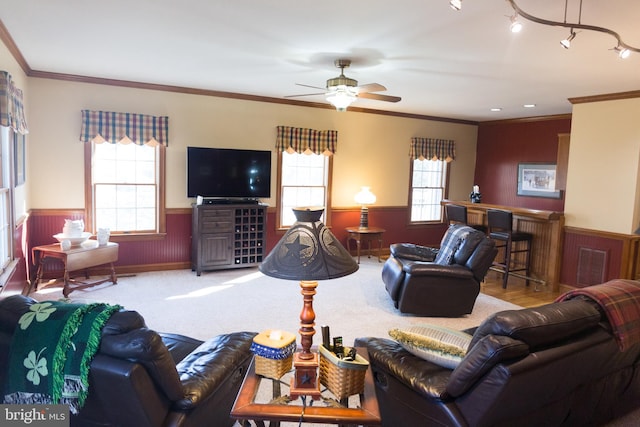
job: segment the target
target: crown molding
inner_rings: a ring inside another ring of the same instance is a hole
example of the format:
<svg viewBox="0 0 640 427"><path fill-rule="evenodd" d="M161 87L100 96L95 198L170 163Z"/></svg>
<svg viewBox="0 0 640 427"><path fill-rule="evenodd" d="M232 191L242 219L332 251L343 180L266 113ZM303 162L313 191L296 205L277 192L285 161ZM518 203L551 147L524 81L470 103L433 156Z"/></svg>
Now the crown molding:
<svg viewBox="0 0 640 427"><path fill-rule="evenodd" d="M607 101L627 99L638 98L640 97L640 89L635 91L621 92L617 93L597 95L578 97L569 98L569 102L572 104L590 103L595 102Z"/></svg>

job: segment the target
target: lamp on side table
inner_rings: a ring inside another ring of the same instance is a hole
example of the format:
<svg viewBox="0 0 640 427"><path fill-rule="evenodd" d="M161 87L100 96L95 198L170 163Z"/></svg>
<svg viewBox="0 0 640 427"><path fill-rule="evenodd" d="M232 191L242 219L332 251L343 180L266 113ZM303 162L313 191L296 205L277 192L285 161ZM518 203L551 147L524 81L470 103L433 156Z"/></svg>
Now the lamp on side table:
<svg viewBox="0 0 640 427"><path fill-rule="evenodd" d="M311 351L315 329L315 313L313 309L313 297L316 293L317 281L338 278L351 274L358 270L358 266L349 253L332 233L320 220L324 208L293 208L297 220L276 245L258 268L267 276L291 280L299 280L303 299L303 306L300 316L301 351L294 354L293 363L295 371L290 390L291 397L296 398L301 395L309 395L316 399L320 397L320 388L317 372L319 361L319 354Z"/></svg>

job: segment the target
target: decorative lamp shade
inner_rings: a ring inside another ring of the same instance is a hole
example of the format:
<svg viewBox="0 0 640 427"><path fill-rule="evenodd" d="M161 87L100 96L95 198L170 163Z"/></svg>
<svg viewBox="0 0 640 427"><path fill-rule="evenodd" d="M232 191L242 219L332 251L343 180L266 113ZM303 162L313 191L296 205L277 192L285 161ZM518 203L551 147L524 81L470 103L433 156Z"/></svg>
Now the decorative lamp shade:
<svg viewBox="0 0 640 427"><path fill-rule="evenodd" d="M293 208L297 220L263 261L259 267L260 271L268 276L285 279L310 281L331 279L349 275L358 270L358 265L353 258L328 228L320 221L324 208Z"/></svg>
<svg viewBox="0 0 640 427"><path fill-rule="evenodd" d="M372 204L376 202L376 196L370 191L370 187L364 186L360 190L354 197L355 202L361 205L368 205Z"/></svg>

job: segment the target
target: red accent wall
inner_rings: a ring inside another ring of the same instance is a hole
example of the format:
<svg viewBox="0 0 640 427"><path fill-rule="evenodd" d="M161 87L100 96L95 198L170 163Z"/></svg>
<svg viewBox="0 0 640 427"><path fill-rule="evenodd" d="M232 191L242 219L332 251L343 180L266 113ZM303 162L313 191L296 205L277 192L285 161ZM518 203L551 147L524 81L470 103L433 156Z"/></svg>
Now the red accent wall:
<svg viewBox="0 0 640 427"><path fill-rule="evenodd" d="M479 185L482 196L482 202L490 204L564 212L564 199L553 199L534 197L517 196L517 172L519 163L532 163L537 162L556 163L557 159L558 139L558 133L569 133L571 129L571 120L567 118L533 121L517 121L480 123L478 131L477 154L475 172L475 184Z"/></svg>
<svg viewBox="0 0 640 427"><path fill-rule="evenodd" d="M446 230L446 224L433 224L420 226L408 225L408 211L406 207L369 207L369 225L386 229L383 238L383 252L388 250L390 243L407 242L431 246L435 246L439 244ZM360 221L360 208L333 210L331 217L331 231L346 248L347 234L344 228L358 225ZM282 236L285 231L275 231L276 218L275 210L269 210L268 216L267 253L271 250Z"/></svg>
<svg viewBox="0 0 640 427"><path fill-rule="evenodd" d="M606 253L606 262L604 267L605 277L604 281L622 277L621 273L624 241L621 239L610 238L603 236L596 235L596 233L577 233L570 230L566 230L564 236L562 267L560 279L561 283L572 286L579 287L585 286L578 283L578 278L579 256L581 248L598 250Z"/></svg>
<svg viewBox="0 0 640 427"><path fill-rule="evenodd" d="M129 266L178 263L186 263L190 262L191 244L191 213L178 210L176 213L169 212L166 217L166 238L158 240L148 240L120 242L118 261L114 266ZM57 242L52 236L61 232L65 219L84 219L81 211L76 212L66 211L60 213L32 214L28 222L29 236L28 243L29 249L35 246L49 244Z"/></svg>

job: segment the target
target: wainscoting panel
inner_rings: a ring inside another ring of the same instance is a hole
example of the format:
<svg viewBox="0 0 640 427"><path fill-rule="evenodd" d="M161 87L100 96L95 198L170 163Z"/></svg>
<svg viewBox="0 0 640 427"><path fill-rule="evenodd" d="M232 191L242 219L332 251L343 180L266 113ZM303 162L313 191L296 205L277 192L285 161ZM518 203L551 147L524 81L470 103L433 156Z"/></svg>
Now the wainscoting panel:
<svg viewBox="0 0 640 427"><path fill-rule="evenodd" d="M117 273L182 268L188 268L190 264L191 242L191 209L168 209L166 219L166 235L162 237L132 239L127 236L121 239L114 235L111 240L119 244L119 259L115 265ZM31 260L31 248L57 242L52 236L61 232L65 219L84 219L82 210L36 210L31 213L28 222L28 255ZM50 276L52 271L57 271L62 268L61 264L50 263L45 270L45 277ZM34 266L30 261L31 270Z"/></svg>
<svg viewBox="0 0 640 427"><path fill-rule="evenodd" d="M561 283L573 287L582 287L604 282L617 278L628 279L638 279L638 247L640 240L640 236L606 232L569 227L565 227L562 264Z"/></svg>

